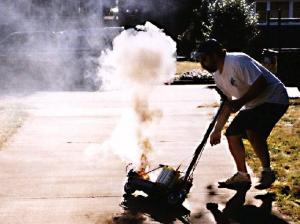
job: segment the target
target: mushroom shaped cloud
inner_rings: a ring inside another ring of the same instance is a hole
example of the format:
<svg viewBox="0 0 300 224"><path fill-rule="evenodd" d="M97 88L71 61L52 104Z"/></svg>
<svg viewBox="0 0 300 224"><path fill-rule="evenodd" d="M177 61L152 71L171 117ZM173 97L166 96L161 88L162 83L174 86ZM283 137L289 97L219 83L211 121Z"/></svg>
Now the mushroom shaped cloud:
<svg viewBox="0 0 300 224"><path fill-rule="evenodd" d="M108 51L100 57L101 68L98 74L103 79L103 88L108 88L112 86L128 86L150 87L151 85L160 84L170 81L175 74L176 70L176 43L160 29L149 22L146 22L145 25L140 25L135 28L137 29L129 29L124 31L113 40L113 49Z"/></svg>

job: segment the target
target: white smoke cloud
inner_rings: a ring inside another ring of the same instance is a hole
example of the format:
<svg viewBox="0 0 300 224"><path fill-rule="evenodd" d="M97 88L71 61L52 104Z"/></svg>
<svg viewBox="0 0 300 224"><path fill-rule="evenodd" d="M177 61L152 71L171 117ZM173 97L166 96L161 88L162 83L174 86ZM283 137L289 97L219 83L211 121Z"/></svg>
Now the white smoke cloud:
<svg viewBox="0 0 300 224"><path fill-rule="evenodd" d="M26 91L47 90L75 90L87 88L91 90L97 89L100 82L96 77L97 69L97 60L102 49L109 47L110 43L106 43L109 35L113 32L112 29L104 29L103 8L115 3L110 0L67 0L63 1L53 0L42 1L32 0L2 0L0 3L0 54L1 58L0 65L0 94L10 91L12 92L26 90Z"/></svg>
<svg viewBox="0 0 300 224"><path fill-rule="evenodd" d="M176 70L175 64L176 60L176 43L160 29L148 22L143 26L137 26L138 30L130 29L124 31L113 40L113 50L109 50L100 58L102 69L100 69L99 74L103 81L103 88L108 88L114 85L126 87L130 86L139 87L148 87L155 84L161 84L170 81Z"/></svg>
<svg viewBox="0 0 300 224"><path fill-rule="evenodd" d="M163 116L160 108L151 108L149 101L149 97L155 85L160 85L171 80L175 74L176 68L176 43L161 30L152 24L148 22L143 26L138 26L136 30L132 29L126 30L114 39L112 50L108 51L100 57L101 65L99 75L103 81L103 89L119 88L126 89L131 92L131 102L130 109L124 113L121 120L112 134L111 138L102 145L99 149L101 151L110 151L118 155L123 159L134 164L141 169L146 169L149 165L149 155L152 151L151 137L153 133L152 124Z"/></svg>

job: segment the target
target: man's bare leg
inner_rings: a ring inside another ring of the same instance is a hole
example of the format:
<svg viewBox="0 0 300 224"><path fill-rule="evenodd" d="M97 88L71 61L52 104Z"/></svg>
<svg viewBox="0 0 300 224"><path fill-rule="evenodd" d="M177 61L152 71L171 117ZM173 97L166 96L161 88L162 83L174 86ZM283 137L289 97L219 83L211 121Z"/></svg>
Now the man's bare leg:
<svg viewBox="0 0 300 224"><path fill-rule="evenodd" d="M260 179L259 184L255 186L255 188L260 189L265 189L271 186L274 181L276 180L276 176L274 172L270 167L270 157L267 143L266 138L262 138L259 134L254 131L250 130L247 130L246 132L249 140L257 156L261 162L262 166L261 178Z"/></svg>
<svg viewBox="0 0 300 224"><path fill-rule="evenodd" d="M230 151L234 159L236 165L239 172L247 173L247 171L245 159L245 150L244 145L242 141L242 139L240 135L236 135L234 136L227 136L228 143Z"/></svg>
<svg viewBox="0 0 300 224"><path fill-rule="evenodd" d="M251 145L253 148L255 153L259 159L261 163L263 168L267 168L270 167L270 157L267 143L266 138L263 138L255 132L251 130L248 130L246 131L248 139L251 144Z"/></svg>

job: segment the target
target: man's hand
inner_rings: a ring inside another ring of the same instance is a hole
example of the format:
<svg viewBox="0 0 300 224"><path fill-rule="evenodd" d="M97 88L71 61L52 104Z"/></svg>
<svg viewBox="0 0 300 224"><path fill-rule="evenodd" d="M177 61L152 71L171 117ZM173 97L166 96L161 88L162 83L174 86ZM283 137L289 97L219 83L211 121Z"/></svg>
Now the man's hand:
<svg viewBox="0 0 300 224"><path fill-rule="evenodd" d="M221 141L221 131L217 131L215 130L211 133L210 138L210 143L212 146L215 145L219 144Z"/></svg>
<svg viewBox="0 0 300 224"><path fill-rule="evenodd" d="M243 105L239 100L232 100L230 101L226 101L225 106L229 107L231 113L234 113L240 110Z"/></svg>

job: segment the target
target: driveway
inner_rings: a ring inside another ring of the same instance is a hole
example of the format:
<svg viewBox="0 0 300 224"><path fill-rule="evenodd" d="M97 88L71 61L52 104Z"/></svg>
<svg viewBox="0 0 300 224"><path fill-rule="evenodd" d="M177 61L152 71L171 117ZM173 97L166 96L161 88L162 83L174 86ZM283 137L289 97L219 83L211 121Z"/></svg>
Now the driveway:
<svg viewBox="0 0 300 224"><path fill-rule="evenodd" d="M0 152L0 223L53 224L123 223L128 214L120 205L123 199L123 186L126 180L125 168L128 162L122 160L112 152L103 152L92 157L87 155L86 151L92 148L100 149L103 143L108 140L126 108L130 106L130 99L121 91L108 91L104 92L41 92L19 99L29 116L23 125L8 143ZM165 86L157 87L150 98L150 105L161 110L163 115L159 122L154 124L154 134L152 140L153 152L150 156L153 167L158 164L167 164L175 166L182 164L184 168L191 160L195 147L199 144L216 108L218 97L216 93L205 86ZM223 138L222 144L214 147L206 146L194 175L194 184L189 197L183 206L191 212L190 222L195 223L215 223L212 213L206 209L206 203L211 202L218 203L221 210L225 204L236 192L228 189L218 189L216 185L217 181L226 178L235 172L233 162L229 153L226 149L226 143ZM160 218L141 214L127 219L136 219L136 223L158 223L163 222ZM250 191L248 202L259 206L261 202L255 200L251 195L263 192ZM127 150L126 145L120 150ZM174 223L181 223L178 218Z"/></svg>

